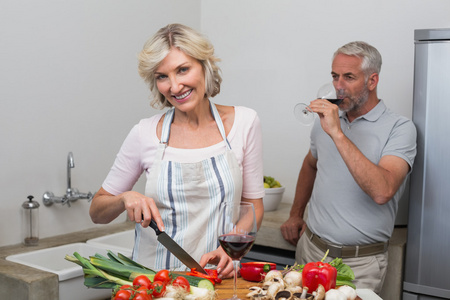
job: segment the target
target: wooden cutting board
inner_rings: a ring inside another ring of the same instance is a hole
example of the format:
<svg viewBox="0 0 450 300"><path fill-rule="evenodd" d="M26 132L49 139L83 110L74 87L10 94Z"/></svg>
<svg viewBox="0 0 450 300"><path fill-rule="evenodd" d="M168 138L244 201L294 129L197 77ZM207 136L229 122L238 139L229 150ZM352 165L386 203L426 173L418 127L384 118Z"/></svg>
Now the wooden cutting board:
<svg viewBox="0 0 450 300"><path fill-rule="evenodd" d="M224 279L220 284L216 284L215 287L217 294L216 300L217 299L228 299L233 297L233 293L234 279L230 278L232 279ZM260 286L261 284L257 282L250 282L245 280L240 277L237 280L237 296L241 299L249 299L245 296L249 293L249 288L253 286Z"/></svg>
<svg viewBox="0 0 450 300"><path fill-rule="evenodd" d="M232 298L233 294L233 279L224 279L220 284L216 284L215 288L217 293L216 299L220 300L221 299L227 299ZM239 277L237 280L237 296L241 299L250 299L245 296L249 293L249 288L253 286L261 286L261 283L247 281ZM363 300L359 297L357 297L357 300Z"/></svg>

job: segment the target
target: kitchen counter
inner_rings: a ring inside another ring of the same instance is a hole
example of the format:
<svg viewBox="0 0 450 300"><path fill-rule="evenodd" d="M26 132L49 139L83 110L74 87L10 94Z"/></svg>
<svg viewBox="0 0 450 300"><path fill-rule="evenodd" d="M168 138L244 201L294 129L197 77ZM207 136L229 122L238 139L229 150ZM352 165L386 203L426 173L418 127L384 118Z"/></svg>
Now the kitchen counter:
<svg viewBox="0 0 450 300"><path fill-rule="evenodd" d="M280 204L277 210L264 213L264 218L260 230L258 231L255 243L257 245L275 248L286 250L295 251L296 247L287 242L282 236L280 229L281 224L285 222L289 215L291 204L284 203L280 203Z"/></svg>
<svg viewBox="0 0 450 300"><path fill-rule="evenodd" d="M5 260L7 256L20 253L72 243L81 242L85 242L90 239L114 233L132 229L134 228L134 222L123 222L125 223L103 225L95 228L58 236L41 239L38 246L24 246L23 244L0 247L0 290L2 291L14 293L14 299L58 299L58 278L56 274L43 271ZM395 228L393 235L390 241L389 252L389 266L384 288L382 294L384 300L389 299L389 297L384 298L383 294L395 296L391 299L400 299L401 285L403 277L403 257L405 249L406 239L406 228ZM276 211L265 212L264 218L256 239L255 244L271 248L295 251L295 247L284 240L279 229L280 225L288 218L291 204L281 203Z"/></svg>
<svg viewBox="0 0 450 300"><path fill-rule="evenodd" d="M46 238L40 239L38 246L25 246L21 244L0 247L0 290L7 294L14 295L12 299L58 299L58 276L55 274L5 260L5 258L10 255L73 243L82 242L105 235L132 229L134 228L134 222L123 222L125 223L103 225L95 228L67 234ZM289 213L290 208L290 204L280 204L279 209L271 212L265 212L264 219L256 240L255 244L265 246L295 251L295 247L284 240L281 235L279 228L280 224L285 221Z"/></svg>
<svg viewBox="0 0 450 300"><path fill-rule="evenodd" d="M38 246L25 246L21 244L2 247L0 247L0 290L4 295L8 295L11 297L2 300L13 299L36 300L45 299L47 300L58 299L58 275L9 261L4 258L10 255L47 248L59 246L72 243L85 242L90 239L121 231L129 230L134 228L134 222L126 222L118 224L111 224L100 226L95 228L58 236L40 239Z"/></svg>

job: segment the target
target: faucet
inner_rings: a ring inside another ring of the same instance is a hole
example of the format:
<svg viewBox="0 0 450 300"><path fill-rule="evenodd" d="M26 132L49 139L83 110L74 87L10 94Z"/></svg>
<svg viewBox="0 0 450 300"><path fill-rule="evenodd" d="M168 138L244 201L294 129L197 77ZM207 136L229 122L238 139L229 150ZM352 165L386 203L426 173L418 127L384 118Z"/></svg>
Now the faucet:
<svg viewBox="0 0 450 300"><path fill-rule="evenodd" d="M67 162L67 186L66 195L70 195L72 194L71 181L71 168L74 168L75 166L74 164L73 153L71 152L68 153Z"/></svg>
<svg viewBox="0 0 450 300"><path fill-rule="evenodd" d="M71 202L74 202L80 199L87 199L89 203L95 195L90 192L86 193L81 193L76 189L71 187L71 169L75 167L73 156L73 152L69 152L67 158L67 185L66 194L60 197L56 196L51 192L47 191L43 194L43 202L45 206L50 206L54 203L59 203L63 205L67 204L69 208L71 206Z"/></svg>

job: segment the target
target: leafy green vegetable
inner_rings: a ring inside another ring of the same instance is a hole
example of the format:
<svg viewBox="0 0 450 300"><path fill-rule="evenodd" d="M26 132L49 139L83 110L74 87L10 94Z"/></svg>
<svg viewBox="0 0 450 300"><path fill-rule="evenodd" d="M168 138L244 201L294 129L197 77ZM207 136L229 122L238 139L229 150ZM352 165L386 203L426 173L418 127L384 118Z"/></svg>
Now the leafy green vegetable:
<svg viewBox="0 0 450 300"><path fill-rule="evenodd" d="M349 266L343 263L342 258L335 258L334 260L330 262L330 266L331 265L337 269L337 274L336 285L338 286L347 285L352 287L356 290L356 287L352 282L355 278L354 272L352 270Z"/></svg>

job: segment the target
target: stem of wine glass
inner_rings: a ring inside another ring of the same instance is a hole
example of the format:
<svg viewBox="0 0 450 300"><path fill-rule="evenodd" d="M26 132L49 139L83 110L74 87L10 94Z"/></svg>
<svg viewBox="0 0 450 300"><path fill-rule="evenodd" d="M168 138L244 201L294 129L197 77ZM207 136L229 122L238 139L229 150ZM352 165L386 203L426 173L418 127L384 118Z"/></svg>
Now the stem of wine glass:
<svg viewBox="0 0 450 300"><path fill-rule="evenodd" d="M232 299L239 299L237 295L237 279L239 262L241 262L238 260L233 260L234 274L234 280L233 295Z"/></svg>

